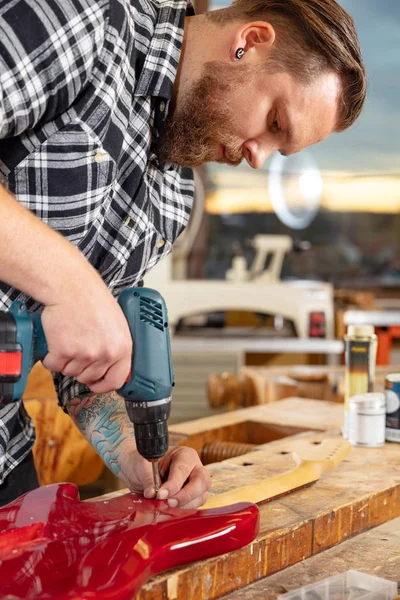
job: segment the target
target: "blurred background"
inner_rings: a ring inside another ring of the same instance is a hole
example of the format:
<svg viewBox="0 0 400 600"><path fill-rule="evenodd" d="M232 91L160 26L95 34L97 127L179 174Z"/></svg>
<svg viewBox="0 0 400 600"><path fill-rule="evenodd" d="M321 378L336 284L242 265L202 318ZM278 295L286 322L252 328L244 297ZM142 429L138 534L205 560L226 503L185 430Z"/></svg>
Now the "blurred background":
<svg viewBox="0 0 400 600"><path fill-rule="evenodd" d="M207 233L204 238L204 254L194 253L190 261L199 262L198 272L203 262L203 275L209 278L223 277L235 252L241 251L251 261L251 250L245 241L258 233L285 234L312 244L306 253L292 253L286 257L281 276L328 280L338 287L377 288L397 288L400 280L399 232L400 216L400 3L394 0L341 0L341 4L353 17L357 25L368 76L368 98L361 118L349 131L336 135L296 156L281 159L282 183L289 208L299 213L310 208L306 190L296 189L295 181L310 168L318 169L323 183L319 209L313 213L310 223L300 221L296 230L285 217L285 208L281 206L281 220L274 210L273 191L269 185L271 170L277 169L276 158L271 158L260 172L253 171L246 163L234 169L214 164L207 167L206 184ZM218 8L227 4L220 0L212 0L211 7ZM307 187L319 186L319 181L311 178Z"/></svg>
<svg viewBox="0 0 400 600"><path fill-rule="evenodd" d="M325 141L291 157L272 156L260 170L252 170L245 161L236 168L212 163L196 172L196 202L189 229L180 237L169 264L164 261L146 279L146 285L155 285L166 298L173 330L174 363L177 376L175 419L182 420L206 414L207 399L204 382L212 369L239 372L243 365L294 365L339 364L343 362L343 338L347 325L354 323L373 323L379 336L378 365L396 363L400 317L400 3L393 0L341 0L341 4L354 18L359 34L368 76L368 96L361 118L346 132L332 135ZM227 6L225 0L197 0L196 12Z"/></svg>

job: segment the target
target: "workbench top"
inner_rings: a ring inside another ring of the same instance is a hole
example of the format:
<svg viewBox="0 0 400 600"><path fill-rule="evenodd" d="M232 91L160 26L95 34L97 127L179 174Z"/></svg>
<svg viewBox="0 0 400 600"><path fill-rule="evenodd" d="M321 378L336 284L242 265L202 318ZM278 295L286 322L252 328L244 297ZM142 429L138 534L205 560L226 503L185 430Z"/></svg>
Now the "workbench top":
<svg viewBox="0 0 400 600"><path fill-rule="evenodd" d="M299 571L299 578L293 580L296 586L329 576L336 567L327 563L324 571L321 566L330 548L341 548L344 543L369 530L374 529L400 516L400 445L388 443L383 448L352 448L347 456L336 469L323 473L318 481L260 505L260 529L257 539L251 544L237 551L162 573L146 583L134 600L211 600L227 596L231 600L254 599L277 598L278 582L292 580L284 578L291 567L310 564L310 570ZM242 461L243 469L238 471L236 490L245 485L247 471L253 484L254 479L265 480L282 470L282 460L293 460L289 450L301 439L315 445L328 438L341 439L340 432L343 416L343 406L337 403L299 398L289 398L284 400L171 426L171 442L201 448L202 444L211 440L231 440L246 441L246 436L255 436L254 442L262 445L265 461L247 460L248 454L209 466L213 477L213 487L219 493L232 489L232 461ZM385 563L397 560L399 552L386 558L375 551L380 537L374 541L371 560L375 567L383 567ZM271 582L271 595L267 596L262 587L260 593L254 582L266 577L263 582ZM253 584L247 593L241 588ZM341 564L340 570L351 568ZM302 573L307 573L307 578L302 579Z"/></svg>
<svg viewBox="0 0 400 600"><path fill-rule="evenodd" d="M276 585L292 566L302 562L317 561L321 552L342 545L354 537L400 516L400 445L387 443L382 449L352 448L349 454L335 470L324 473L318 481L309 486L260 505L260 531L256 541L241 550L157 575L143 587L135 600L211 600L228 594L227 598L253 600L252 596L244 596L242 588L264 577L279 573L273 581L272 596L266 596L264 592L253 598L277 598ZM276 464L286 455L293 439L308 439L316 444L327 437L339 437L344 407L336 403L292 398L282 401L232 412L171 427L171 437L177 442L198 448L202 442L214 439L223 439L221 432L228 432L231 440L238 433L258 431L257 435L272 435L266 464L257 465L257 477L264 478L272 475ZM233 466L228 462L209 467L213 470L216 487L220 493L232 485L229 475ZM309 571L309 582L331 574L328 569L323 572L318 568ZM383 564L379 554L374 551L376 566ZM269 440L262 439L257 443L264 443ZM245 455L240 457L246 465ZM299 585L304 585L299 575Z"/></svg>

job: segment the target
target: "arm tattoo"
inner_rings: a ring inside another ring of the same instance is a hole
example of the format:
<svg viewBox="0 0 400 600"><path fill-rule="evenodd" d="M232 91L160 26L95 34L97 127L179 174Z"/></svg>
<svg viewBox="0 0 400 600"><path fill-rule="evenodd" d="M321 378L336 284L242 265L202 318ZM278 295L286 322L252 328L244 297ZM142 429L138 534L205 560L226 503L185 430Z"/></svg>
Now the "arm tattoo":
<svg viewBox="0 0 400 600"><path fill-rule="evenodd" d="M109 468L117 475L120 471L119 459L121 443L128 437L133 437L133 427L126 412L124 400L115 393L87 396L83 398L75 398L68 402L67 407L69 413L82 433Z"/></svg>

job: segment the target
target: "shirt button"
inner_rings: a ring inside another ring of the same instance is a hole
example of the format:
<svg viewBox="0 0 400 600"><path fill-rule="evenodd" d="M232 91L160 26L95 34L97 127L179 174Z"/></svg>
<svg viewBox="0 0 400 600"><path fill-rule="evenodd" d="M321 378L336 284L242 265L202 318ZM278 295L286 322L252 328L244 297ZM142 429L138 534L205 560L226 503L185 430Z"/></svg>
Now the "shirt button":
<svg viewBox="0 0 400 600"><path fill-rule="evenodd" d="M95 155L94 159L97 163L101 163L105 161L106 157L106 153L104 152L97 152Z"/></svg>
<svg viewBox="0 0 400 600"><path fill-rule="evenodd" d="M160 112L162 112L162 114L165 110L166 106L164 101L161 101L159 107Z"/></svg>
<svg viewBox="0 0 400 600"><path fill-rule="evenodd" d="M156 248L158 248L158 249L163 247L165 243L166 242L162 239L160 239L156 244Z"/></svg>

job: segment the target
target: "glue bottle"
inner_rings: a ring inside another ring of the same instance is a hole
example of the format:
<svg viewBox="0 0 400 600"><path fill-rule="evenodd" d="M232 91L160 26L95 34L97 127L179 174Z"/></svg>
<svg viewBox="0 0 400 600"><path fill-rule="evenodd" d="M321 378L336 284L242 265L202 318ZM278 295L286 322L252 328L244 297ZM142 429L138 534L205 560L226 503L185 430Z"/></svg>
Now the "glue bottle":
<svg viewBox="0 0 400 600"><path fill-rule="evenodd" d="M349 398L356 395L372 392L374 383L377 346L377 337L374 332L374 327L370 325L352 325L347 328L347 333L344 337L345 345L345 383L344 406L344 416L343 437L347 439L348 433Z"/></svg>

